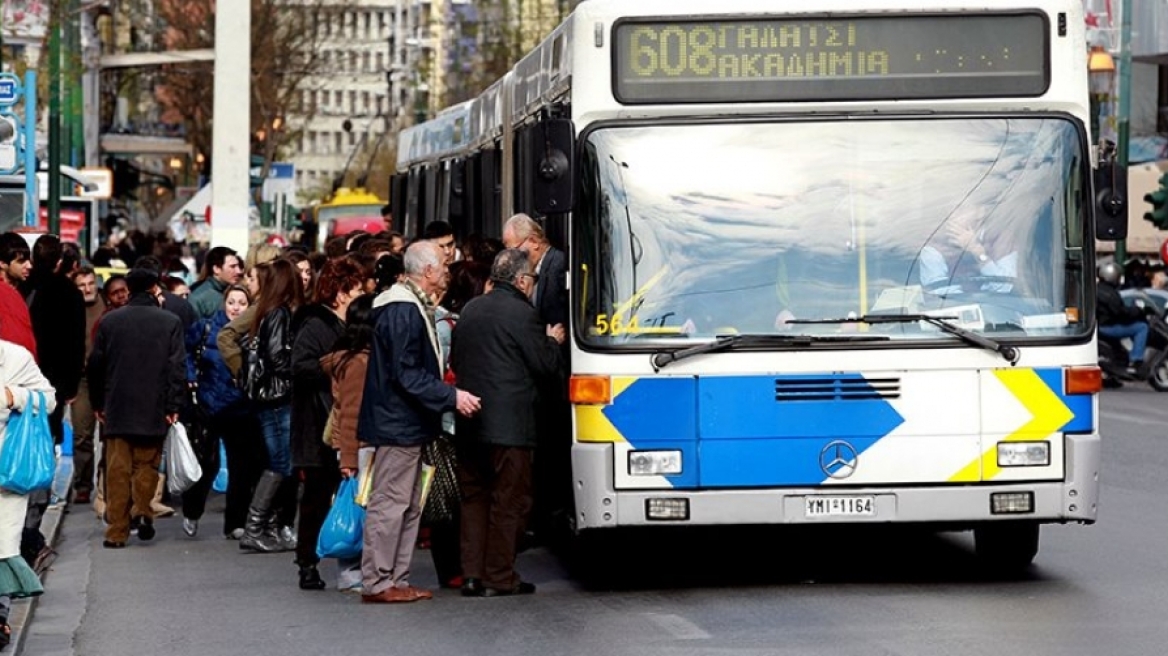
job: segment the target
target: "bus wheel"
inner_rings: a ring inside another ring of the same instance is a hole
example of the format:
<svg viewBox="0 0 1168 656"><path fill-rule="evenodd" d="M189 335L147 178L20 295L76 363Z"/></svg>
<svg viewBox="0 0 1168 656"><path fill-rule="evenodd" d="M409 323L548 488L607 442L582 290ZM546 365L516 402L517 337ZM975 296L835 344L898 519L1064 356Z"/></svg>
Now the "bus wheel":
<svg viewBox="0 0 1168 656"><path fill-rule="evenodd" d="M1039 545L1039 525L1034 522L1022 522L1005 521L989 523L974 529L975 548L977 556L986 572L994 574L1008 574L1017 573L1030 565L1036 556Z"/></svg>

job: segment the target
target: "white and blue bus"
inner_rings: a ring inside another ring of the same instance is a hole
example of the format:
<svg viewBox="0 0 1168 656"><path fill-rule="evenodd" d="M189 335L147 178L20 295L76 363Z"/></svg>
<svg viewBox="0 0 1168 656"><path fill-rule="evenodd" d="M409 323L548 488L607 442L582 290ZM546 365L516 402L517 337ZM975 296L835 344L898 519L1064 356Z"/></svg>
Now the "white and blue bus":
<svg viewBox="0 0 1168 656"><path fill-rule="evenodd" d="M890 523L974 531L977 554L996 567L1025 567L1036 557L1041 523L1094 523L1099 489L1098 371L1094 324L1095 239L1123 237L1122 183L1113 164L1098 161L1090 130L1084 21L1079 0L984 0L971 4L922 0L775 2L767 0L586 0L546 40L483 94L401 134L393 199L408 232L433 219L449 219L460 233L498 234L503 219L519 211L538 216L569 251L572 431L570 445L573 528L595 534L626 526Z"/></svg>

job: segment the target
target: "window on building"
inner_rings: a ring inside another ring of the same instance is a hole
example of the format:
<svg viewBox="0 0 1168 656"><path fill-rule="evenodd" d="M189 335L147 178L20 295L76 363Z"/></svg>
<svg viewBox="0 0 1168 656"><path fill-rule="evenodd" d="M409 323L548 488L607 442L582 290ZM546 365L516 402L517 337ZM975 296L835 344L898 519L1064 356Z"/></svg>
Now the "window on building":
<svg viewBox="0 0 1168 656"><path fill-rule="evenodd" d="M371 72L371 53L367 51L362 54L362 72L367 73Z"/></svg>
<svg viewBox="0 0 1168 656"><path fill-rule="evenodd" d="M381 72L385 70L385 61L384 52L378 51L375 56L376 72Z"/></svg>
<svg viewBox="0 0 1168 656"><path fill-rule="evenodd" d="M335 142L335 152L340 154L343 150L343 140L344 132L334 132Z"/></svg>
<svg viewBox="0 0 1168 656"><path fill-rule="evenodd" d="M364 114L369 114L371 109L370 93L366 91L361 93L362 105L362 110Z"/></svg>
<svg viewBox="0 0 1168 656"><path fill-rule="evenodd" d="M358 53L355 51L351 51L349 54L349 72L358 72Z"/></svg>
<svg viewBox="0 0 1168 656"><path fill-rule="evenodd" d="M334 92L334 104L337 109L343 111L343 91L338 90Z"/></svg>
<svg viewBox="0 0 1168 656"><path fill-rule="evenodd" d="M357 91L349 91L349 109L350 113L357 113Z"/></svg>
<svg viewBox="0 0 1168 656"><path fill-rule="evenodd" d="M364 39L368 41L373 38L372 29L372 12L365 11L362 16L364 25L363 26Z"/></svg>

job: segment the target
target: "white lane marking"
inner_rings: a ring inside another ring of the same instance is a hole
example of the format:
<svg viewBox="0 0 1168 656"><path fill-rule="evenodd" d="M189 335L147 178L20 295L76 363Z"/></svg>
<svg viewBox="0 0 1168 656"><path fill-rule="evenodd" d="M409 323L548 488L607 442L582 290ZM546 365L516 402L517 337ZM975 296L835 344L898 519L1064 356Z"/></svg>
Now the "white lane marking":
<svg viewBox="0 0 1168 656"><path fill-rule="evenodd" d="M711 635L690 621L676 614L645 613L649 619L676 639L685 640L697 640L710 639Z"/></svg>

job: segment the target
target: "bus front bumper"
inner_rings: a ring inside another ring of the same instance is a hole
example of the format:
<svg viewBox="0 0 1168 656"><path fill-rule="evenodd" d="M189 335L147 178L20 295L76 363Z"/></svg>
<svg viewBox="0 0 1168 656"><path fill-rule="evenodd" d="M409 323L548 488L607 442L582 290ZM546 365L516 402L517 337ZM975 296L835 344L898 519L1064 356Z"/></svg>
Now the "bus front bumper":
<svg viewBox="0 0 1168 656"><path fill-rule="evenodd" d="M834 487L694 490L682 489L636 490L616 490L613 473L613 445L576 443L572 452L576 529L584 529L655 525L738 525L848 523L922 523L954 528L970 527L987 521L1022 520L1044 523L1095 522L1097 510L1100 443L1099 435L1066 435L1066 481L987 483L969 485ZM1014 499L1029 497L1029 512L1001 512L1005 494ZM992 507L998 501L998 513Z"/></svg>

